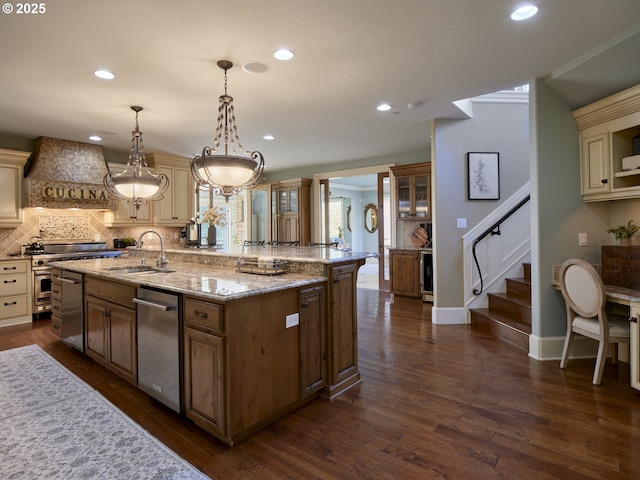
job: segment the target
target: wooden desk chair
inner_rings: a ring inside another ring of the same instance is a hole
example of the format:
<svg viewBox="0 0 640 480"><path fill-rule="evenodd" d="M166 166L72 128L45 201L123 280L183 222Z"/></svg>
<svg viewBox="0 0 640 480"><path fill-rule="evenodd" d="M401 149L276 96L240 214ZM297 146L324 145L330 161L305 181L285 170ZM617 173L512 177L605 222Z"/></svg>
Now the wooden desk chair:
<svg viewBox="0 0 640 480"><path fill-rule="evenodd" d="M613 344L612 359L615 364L617 357L617 343L629 343L630 333L628 318L618 315L607 315L605 312L606 296L603 283L599 275L592 265L582 259L569 259L562 264L559 274L560 288L566 304L567 331L560 365L561 369L566 367L573 339L575 333L597 340L599 344L593 379L594 386L600 384L609 344Z"/></svg>

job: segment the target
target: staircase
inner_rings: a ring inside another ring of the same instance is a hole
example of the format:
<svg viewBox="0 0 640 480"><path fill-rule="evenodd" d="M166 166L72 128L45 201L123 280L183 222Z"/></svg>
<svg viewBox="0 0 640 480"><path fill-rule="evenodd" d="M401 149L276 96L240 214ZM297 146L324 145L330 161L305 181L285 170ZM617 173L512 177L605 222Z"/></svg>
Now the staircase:
<svg viewBox="0 0 640 480"><path fill-rule="evenodd" d="M526 352L529 352L529 337L531 333L531 267L530 263L523 263L523 277L506 279L507 293L488 293L489 308L471 309L471 326L474 330L486 332Z"/></svg>

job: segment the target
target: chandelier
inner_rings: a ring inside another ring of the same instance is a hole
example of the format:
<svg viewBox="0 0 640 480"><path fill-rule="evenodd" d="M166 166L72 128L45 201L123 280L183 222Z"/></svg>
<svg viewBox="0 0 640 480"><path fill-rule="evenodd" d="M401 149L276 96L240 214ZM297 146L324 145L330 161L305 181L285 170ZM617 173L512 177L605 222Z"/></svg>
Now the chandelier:
<svg viewBox="0 0 640 480"><path fill-rule="evenodd" d="M213 147L205 146L201 154L194 157L191 164L192 175L199 185L209 185L217 195L222 195L227 202L230 196L238 194L243 188L248 189L255 187L264 168L264 159L261 153L257 151L245 151L240 142L237 131L233 103L233 97L227 94L227 72L234 64L227 60L221 60L217 62L218 67L224 70L224 87L225 93L219 97L220 105L218 109L217 124Z"/></svg>
<svg viewBox="0 0 640 480"><path fill-rule="evenodd" d="M142 141L142 133L139 129L138 120L138 113L144 109L139 106L130 106L132 110L136 112L136 122L135 129L132 133L132 144L126 168L120 173L112 174L107 163L107 173L104 178L103 182L108 192L119 199L126 199L129 204L134 205L136 209L150 200L159 200L163 198L169 184L167 176L163 174L153 174L147 165L145 158Z"/></svg>

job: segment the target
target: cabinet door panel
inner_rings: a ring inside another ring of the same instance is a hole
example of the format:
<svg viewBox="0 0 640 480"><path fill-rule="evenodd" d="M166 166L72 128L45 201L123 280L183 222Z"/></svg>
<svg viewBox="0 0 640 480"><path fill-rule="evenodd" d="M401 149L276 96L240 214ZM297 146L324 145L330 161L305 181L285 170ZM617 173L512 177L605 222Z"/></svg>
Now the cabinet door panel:
<svg viewBox="0 0 640 480"><path fill-rule="evenodd" d="M301 397L303 398L317 391L326 384L326 341L323 287L316 287L300 291L300 357Z"/></svg>
<svg viewBox="0 0 640 480"><path fill-rule="evenodd" d="M136 332L136 310L121 307L116 305L110 305L110 329L109 348L110 366L122 376L134 382L137 377Z"/></svg>
<svg viewBox="0 0 640 480"><path fill-rule="evenodd" d="M610 191L609 176L609 147L608 132L593 136L583 139L582 144L582 165L583 195L602 193Z"/></svg>
<svg viewBox="0 0 640 480"><path fill-rule="evenodd" d="M102 364L106 366L108 362L107 353L108 307L104 301L89 296L85 296L85 319L86 351L87 355Z"/></svg>
<svg viewBox="0 0 640 480"><path fill-rule="evenodd" d="M390 251L390 292L399 295L416 297L420 297L420 269L418 253L411 251Z"/></svg>
<svg viewBox="0 0 640 480"><path fill-rule="evenodd" d="M331 293L330 317L331 321L332 356L329 378L330 383L335 385L346 379L357 372L357 327L356 296L356 273L358 266L354 265L331 267L329 277Z"/></svg>
<svg viewBox="0 0 640 480"><path fill-rule="evenodd" d="M225 435L224 407L223 362L223 339L218 337L190 329L185 329L185 357L184 361L185 375L185 410L188 417L212 430L220 435Z"/></svg>

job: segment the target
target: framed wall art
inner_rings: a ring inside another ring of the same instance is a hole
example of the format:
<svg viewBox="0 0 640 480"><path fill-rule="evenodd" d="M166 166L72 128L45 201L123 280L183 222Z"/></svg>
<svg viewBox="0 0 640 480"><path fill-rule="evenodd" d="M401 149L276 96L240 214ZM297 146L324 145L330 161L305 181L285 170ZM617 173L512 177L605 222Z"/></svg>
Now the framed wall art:
<svg viewBox="0 0 640 480"><path fill-rule="evenodd" d="M499 161L499 154L494 152L467 152L468 168L468 200L498 200L500 196Z"/></svg>

